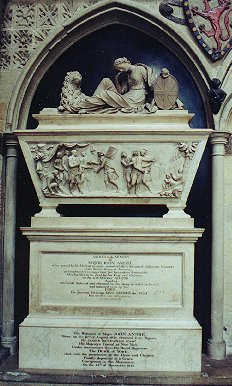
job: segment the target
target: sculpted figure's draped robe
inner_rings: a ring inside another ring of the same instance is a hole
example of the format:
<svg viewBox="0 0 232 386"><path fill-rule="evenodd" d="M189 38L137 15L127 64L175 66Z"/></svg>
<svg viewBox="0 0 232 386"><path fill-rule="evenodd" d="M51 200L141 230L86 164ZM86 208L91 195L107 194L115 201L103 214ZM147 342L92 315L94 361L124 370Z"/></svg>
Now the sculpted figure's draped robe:
<svg viewBox="0 0 232 386"><path fill-rule="evenodd" d="M70 107L73 112L82 113L114 113L123 109L135 109L140 107L144 107L146 101L147 87L150 88L155 78L153 72L153 70L145 65L133 65L133 71L127 74L128 76L127 82L121 85L121 88L128 91L120 93L114 84L109 78L105 78L101 81L93 95L90 97L86 96L85 100L74 100Z"/></svg>

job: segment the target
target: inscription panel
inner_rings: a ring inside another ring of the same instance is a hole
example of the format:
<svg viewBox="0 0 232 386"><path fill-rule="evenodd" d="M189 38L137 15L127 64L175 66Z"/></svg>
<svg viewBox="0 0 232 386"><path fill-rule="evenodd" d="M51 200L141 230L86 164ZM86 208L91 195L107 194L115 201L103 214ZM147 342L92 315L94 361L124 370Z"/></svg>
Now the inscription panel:
<svg viewBox="0 0 232 386"><path fill-rule="evenodd" d="M64 357L74 357L81 363L81 367L88 369L89 367L94 369L107 367L126 368L135 368L138 363L141 359L145 360L154 358L155 354L151 348L156 340L157 340L155 336L144 331L143 332L135 331L120 331L112 330L104 331L89 329L91 330L73 331L71 335L62 335L61 337L64 344L65 344L66 350L63 354Z"/></svg>
<svg viewBox="0 0 232 386"><path fill-rule="evenodd" d="M151 307L182 306L183 264L183 254L108 254L62 253L58 253L41 253L41 260L40 277L41 299L41 305L53 305L84 307L98 306L99 307L121 307L125 306L136 307Z"/></svg>
<svg viewBox="0 0 232 386"><path fill-rule="evenodd" d="M21 327L20 332L21 343L20 362L20 367L60 369L71 369L91 371L95 370L106 371L168 371L176 371L177 366L179 371L200 371L201 347L201 342L200 331L180 329L166 329L162 328L154 329L138 329L134 328L126 329L107 328L105 326L101 328L85 328L81 327L77 328L73 327L67 328L45 328L39 327L29 328ZM28 346L28 339L37 343Z"/></svg>

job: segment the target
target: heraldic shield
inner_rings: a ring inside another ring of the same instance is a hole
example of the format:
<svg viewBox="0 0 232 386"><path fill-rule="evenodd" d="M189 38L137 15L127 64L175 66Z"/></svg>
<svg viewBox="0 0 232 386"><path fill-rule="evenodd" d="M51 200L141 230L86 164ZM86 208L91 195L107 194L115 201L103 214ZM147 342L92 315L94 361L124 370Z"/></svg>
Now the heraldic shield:
<svg viewBox="0 0 232 386"><path fill-rule="evenodd" d="M158 108L163 110L170 109L174 108L175 105L178 97L178 84L175 78L171 75L168 72L168 76L159 76L156 81L154 85L154 99L156 104ZM162 69L167 71L169 70L164 69Z"/></svg>
<svg viewBox="0 0 232 386"><path fill-rule="evenodd" d="M211 58L213 60L217 60L221 58L231 49L232 43L232 8L230 0L189 0L183 2L184 11L190 28L198 42L205 51Z"/></svg>

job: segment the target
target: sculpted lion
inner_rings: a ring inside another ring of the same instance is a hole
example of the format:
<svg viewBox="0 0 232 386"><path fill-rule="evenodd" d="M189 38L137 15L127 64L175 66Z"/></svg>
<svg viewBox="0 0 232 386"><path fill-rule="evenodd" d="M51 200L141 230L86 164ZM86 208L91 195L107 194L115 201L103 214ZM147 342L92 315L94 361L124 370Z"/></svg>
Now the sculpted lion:
<svg viewBox="0 0 232 386"><path fill-rule="evenodd" d="M60 106L58 107L58 111L61 112L67 111L71 113L75 112L74 111L72 107L73 106L77 105L81 102L85 101L86 97L86 95L81 91L81 87L82 75L77 71L72 71L67 73L64 80L62 89L61 96Z"/></svg>

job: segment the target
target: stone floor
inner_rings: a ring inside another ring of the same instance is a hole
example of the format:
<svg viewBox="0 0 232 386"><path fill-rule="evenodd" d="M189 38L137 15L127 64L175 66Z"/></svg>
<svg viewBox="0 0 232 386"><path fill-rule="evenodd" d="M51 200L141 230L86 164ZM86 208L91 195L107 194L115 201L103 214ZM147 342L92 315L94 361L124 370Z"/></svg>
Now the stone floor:
<svg viewBox="0 0 232 386"><path fill-rule="evenodd" d="M75 371L41 370L24 369L22 370L18 368L18 357L16 355L8 358L0 367L0 385L3 386L19 385L17 386L32 385L36 386L45 385L77 385L82 386L91 385L95 386L102 385L157 385L161 386L166 385L171 385L175 386L182 385L188 386L193 385L228 385L232 386L232 355L221 361L211 360L205 355L202 356L202 373L194 375L188 373L183 374L163 373L149 373L143 374L134 372L130 375L126 375L122 373L118 374L111 374L106 376L104 373L98 372L90 374Z"/></svg>

